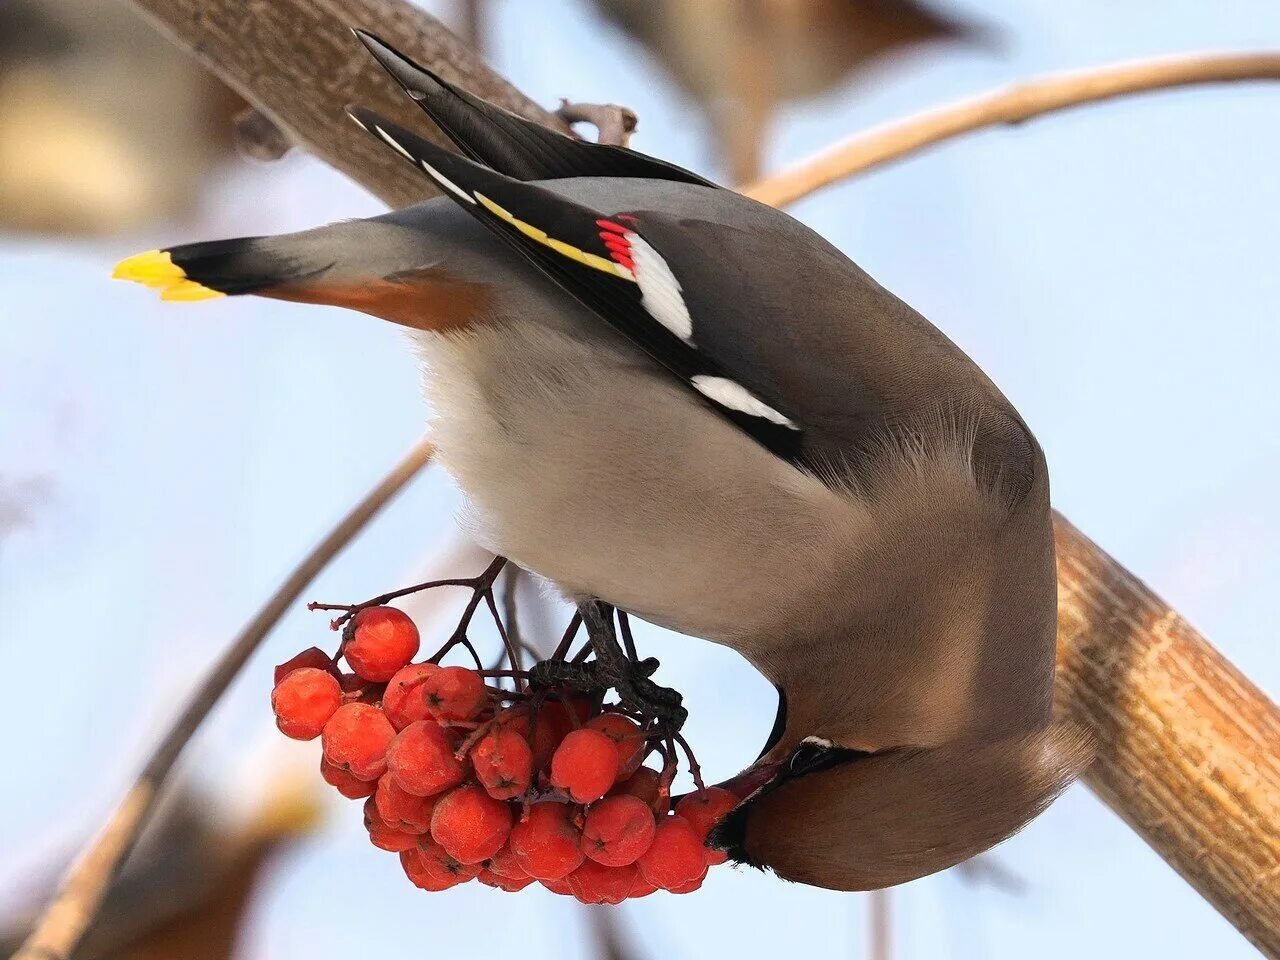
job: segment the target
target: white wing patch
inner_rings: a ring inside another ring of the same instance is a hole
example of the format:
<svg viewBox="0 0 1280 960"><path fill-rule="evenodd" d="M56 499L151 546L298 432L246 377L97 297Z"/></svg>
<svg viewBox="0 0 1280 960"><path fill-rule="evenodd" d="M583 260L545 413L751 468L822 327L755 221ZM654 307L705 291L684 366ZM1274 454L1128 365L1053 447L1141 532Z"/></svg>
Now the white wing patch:
<svg viewBox="0 0 1280 960"><path fill-rule="evenodd" d="M451 192L466 202L475 205L477 200L448 178L426 160L420 159L419 162L424 170L437 184Z"/></svg>
<svg viewBox="0 0 1280 960"><path fill-rule="evenodd" d="M741 385L724 377L699 374L691 377L691 382L695 389L714 402L726 408L761 418L793 430L799 429L794 422L761 400Z"/></svg>
<svg viewBox="0 0 1280 960"><path fill-rule="evenodd" d="M633 231L629 231L625 236L629 244L634 266L633 271L642 295L642 304L651 315L666 328L687 343L692 343L693 326L691 317L683 298L681 286L664 259L643 237Z"/></svg>

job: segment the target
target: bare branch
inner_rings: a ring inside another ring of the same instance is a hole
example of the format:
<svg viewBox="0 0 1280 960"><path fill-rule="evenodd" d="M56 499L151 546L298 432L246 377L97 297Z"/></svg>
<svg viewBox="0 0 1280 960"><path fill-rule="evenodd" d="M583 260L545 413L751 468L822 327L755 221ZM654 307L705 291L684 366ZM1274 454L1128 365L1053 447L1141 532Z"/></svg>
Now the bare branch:
<svg viewBox="0 0 1280 960"><path fill-rule="evenodd" d="M299 564L233 642L178 716L107 824L71 867L57 895L13 960L68 960L93 920L104 897L141 830L161 788L184 746L260 643L311 582L369 521L432 459L435 444L425 438L413 446L372 491L367 494Z"/></svg>
<svg viewBox="0 0 1280 960"><path fill-rule="evenodd" d="M563 98L555 114L568 124L583 122L591 124L597 128L597 142L606 144L626 147L639 122L635 113L628 108L614 104L572 103Z"/></svg>
<svg viewBox="0 0 1280 960"><path fill-rule="evenodd" d="M909 156L929 146L985 127L1017 123L1076 106L1095 103L1131 94L1201 84L1280 79L1280 52L1182 55L1052 75L948 105L877 127L748 186L743 192L757 200L775 206L786 206L821 188Z"/></svg>

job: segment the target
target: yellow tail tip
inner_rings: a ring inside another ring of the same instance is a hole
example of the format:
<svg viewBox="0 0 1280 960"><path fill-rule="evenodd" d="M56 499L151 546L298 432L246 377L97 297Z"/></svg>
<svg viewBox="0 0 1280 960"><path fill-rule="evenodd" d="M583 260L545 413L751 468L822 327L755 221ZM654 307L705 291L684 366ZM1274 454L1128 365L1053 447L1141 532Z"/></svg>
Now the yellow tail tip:
<svg viewBox="0 0 1280 960"><path fill-rule="evenodd" d="M188 279L182 268L174 264L168 251L152 250L124 259L117 264L112 273L112 278L132 281L160 291L161 299L171 301L193 301L225 296L222 292L211 289L193 280Z"/></svg>

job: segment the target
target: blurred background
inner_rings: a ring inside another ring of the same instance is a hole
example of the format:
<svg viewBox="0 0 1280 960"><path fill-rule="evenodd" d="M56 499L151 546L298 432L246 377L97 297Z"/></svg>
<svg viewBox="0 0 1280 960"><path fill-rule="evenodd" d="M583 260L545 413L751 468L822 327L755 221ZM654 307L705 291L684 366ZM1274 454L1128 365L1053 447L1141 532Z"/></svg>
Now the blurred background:
<svg viewBox="0 0 1280 960"><path fill-rule="evenodd" d="M297 152L269 166L236 158L228 123L244 104L151 32L121 0L2 0L0 19L0 651L9 670L2 705L5 789L0 795L0 955L87 831L97 825L198 675L303 552L423 430L416 366L394 328L356 313L252 299L175 307L107 277L119 257L166 243L287 230L378 212L379 203L322 164ZM1271 599L1280 579L1276 354L1280 347L1274 225L1280 217L1280 83L1189 89L1124 100L968 137L807 199L793 210L968 350L1018 406L1048 451L1058 509L1155 588L1273 697L1280 689ZM395 858L368 846L356 804L313 795L318 746L280 742L267 704L272 664L332 635L299 604L190 746L175 797L85 956L323 960L417 952L545 957L872 956L869 897L810 890L749 871L713 870L701 892L589 910L535 888L513 897L474 884L427 896L405 882ZM1270 0L1212 4L1184 0L560 0L439 0L422 4L479 44L498 70L536 100L618 101L641 116L633 146L732 183L775 169L869 125L1042 72L1181 51L1280 45L1280 9ZM879 958L1253 957L1253 949L1097 800L1079 786L988 860L893 890ZM455 534L458 494L439 470L426 473L324 575L308 596L350 603L433 572L474 573L484 564ZM774 691L731 652L642 627L639 640L691 704L688 734L710 779L727 777L753 759L774 720ZM526 583L525 632L546 639L565 618ZM416 611L441 636L455 596Z"/></svg>

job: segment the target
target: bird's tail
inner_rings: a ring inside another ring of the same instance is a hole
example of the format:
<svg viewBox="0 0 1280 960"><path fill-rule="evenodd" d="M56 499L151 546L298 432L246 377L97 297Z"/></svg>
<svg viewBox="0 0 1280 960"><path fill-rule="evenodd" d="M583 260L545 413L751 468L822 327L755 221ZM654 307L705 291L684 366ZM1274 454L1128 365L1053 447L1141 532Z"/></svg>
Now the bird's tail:
<svg viewBox="0 0 1280 960"><path fill-rule="evenodd" d="M121 261L112 273L114 278L134 281L159 290L161 299L173 301L194 301L223 296L256 293L285 284L300 282L324 270L329 264L315 262L310 258L287 255L279 237L246 237L193 243L140 253Z"/></svg>

